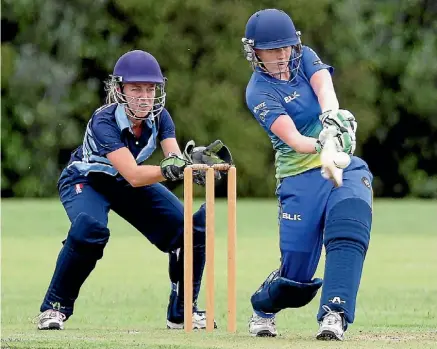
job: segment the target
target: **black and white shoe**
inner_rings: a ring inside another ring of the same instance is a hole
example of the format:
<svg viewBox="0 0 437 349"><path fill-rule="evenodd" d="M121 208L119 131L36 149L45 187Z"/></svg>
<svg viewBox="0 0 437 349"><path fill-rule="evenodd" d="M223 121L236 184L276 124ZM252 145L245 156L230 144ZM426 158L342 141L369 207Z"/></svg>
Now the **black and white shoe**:
<svg viewBox="0 0 437 349"><path fill-rule="evenodd" d="M321 340L333 340L342 341L344 340L345 326L344 320L340 312L332 311L328 306L324 305L322 306L326 313L320 323L319 321L319 329L316 335L316 339Z"/></svg>
<svg viewBox="0 0 437 349"><path fill-rule="evenodd" d="M276 337L278 333L276 328L275 317L268 318L264 318L254 313L251 318L249 322L249 332L252 336L261 337Z"/></svg>
<svg viewBox="0 0 437 349"><path fill-rule="evenodd" d="M37 328L40 330L63 330L64 328L64 322L66 318L66 316L62 313L56 310L52 309L48 309L42 313L38 316L38 323Z"/></svg>
<svg viewBox="0 0 437 349"><path fill-rule="evenodd" d="M206 315L205 311L194 311L193 314L192 319L193 329L206 329ZM171 322L171 321L167 319L167 328L170 329L184 329L184 323L179 323ZM214 319L214 328L217 328L217 325Z"/></svg>

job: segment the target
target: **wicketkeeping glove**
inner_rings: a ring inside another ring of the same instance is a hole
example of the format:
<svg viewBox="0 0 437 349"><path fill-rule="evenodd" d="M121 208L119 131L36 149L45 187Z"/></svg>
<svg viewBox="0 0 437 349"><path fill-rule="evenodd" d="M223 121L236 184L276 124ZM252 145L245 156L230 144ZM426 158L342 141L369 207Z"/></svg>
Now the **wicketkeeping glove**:
<svg viewBox="0 0 437 349"><path fill-rule="evenodd" d="M224 163L232 164L232 156L228 148L224 145L222 141L218 140L215 141L206 147L204 146L200 146L196 147L194 141L190 140L187 144L184 150L183 155L185 159L195 164L205 164L210 165Z"/></svg>
<svg viewBox="0 0 437 349"><path fill-rule="evenodd" d="M185 147L183 154L184 158L188 161L194 164L204 164L211 165L225 163L232 164L232 156L227 146L224 145L222 141L218 140L215 141L206 147L204 146L200 146L196 147L194 141L190 140ZM205 171L193 171L193 179L196 184L201 185L205 185L206 183ZM221 175L220 171L215 171L215 179L220 181Z"/></svg>
<svg viewBox="0 0 437 349"><path fill-rule="evenodd" d="M167 180L172 181L182 180L184 176L184 171L185 167L191 163L182 157L174 153L169 153L168 157L164 158L160 164L162 176Z"/></svg>

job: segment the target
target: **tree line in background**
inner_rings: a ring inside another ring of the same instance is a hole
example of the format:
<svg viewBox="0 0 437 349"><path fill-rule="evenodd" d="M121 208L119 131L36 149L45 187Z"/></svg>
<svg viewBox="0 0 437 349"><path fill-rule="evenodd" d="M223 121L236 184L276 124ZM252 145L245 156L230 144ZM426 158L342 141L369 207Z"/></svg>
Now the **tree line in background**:
<svg viewBox="0 0 437 349"><path fill-rule="evenodd" d="M72 150L81 143L85 126L93 111L104 101L103 81L110 74L118 57L131 49L141 49L151 52L159 61L168 81L166 106L175 121L178 139L181 146L191 139L202 145L221 138L231 149L239 172L238 187L239 196L273 196L275 184L273 162L274 156L269 140L245 106L245 88L251 74L248 62L244 59L240 45L247 19L257 10L273 6L289 13L302 34L302 41L313 48L325 62L335 67L334 81L341 107L352 111L359 122L357 154L366 160L374 174L375 196L400 197L437 197L437 11L436 3L430 0L392 1L354 0L272 1L202 0L79 0L64 2L53 0L5 0L2 7L2 103L1 176L3 196L36 197L56 195L56 181ZM160 154L150 160L158 163Z"/></svg>

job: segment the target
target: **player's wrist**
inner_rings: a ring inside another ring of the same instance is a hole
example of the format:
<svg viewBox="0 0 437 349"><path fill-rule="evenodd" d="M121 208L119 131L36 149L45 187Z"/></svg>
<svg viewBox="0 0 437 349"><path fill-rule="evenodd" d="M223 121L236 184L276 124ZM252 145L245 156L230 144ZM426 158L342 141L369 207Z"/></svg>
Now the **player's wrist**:
<svg viewBox="0 0 437 349"><path fill-rule="evenodd" d="M320 140L316 140L315 147L315 152L318 154L320 154L322 150L322 148L323 148L321 143Z"/></svg>
<svg viewBox="0 0 437 349"><path fill-rule="evenodd" d="M301 136L298 142L297 141L297 146L293 147L298 153L309 154L315 154L316 152L317 139L315 138L305 136L301 135Z"/></svg>

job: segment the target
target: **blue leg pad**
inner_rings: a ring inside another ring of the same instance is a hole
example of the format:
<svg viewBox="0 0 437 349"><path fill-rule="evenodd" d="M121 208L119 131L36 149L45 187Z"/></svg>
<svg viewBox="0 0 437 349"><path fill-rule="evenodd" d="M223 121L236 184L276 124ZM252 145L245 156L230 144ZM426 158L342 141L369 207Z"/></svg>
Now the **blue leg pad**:
<svg viewBox="0 0 437 349"><path fill-rule="evenodd" d="M254 310L269 314L276 313L285 308L299 308L304 306L310 302L316 295L318 290L322 285L322 280L317 278L307 283L298 282L279 276L279 271L276 271L271 274L256 292L251 296L251 302Z"/></svg>
<svg viewBox="0 0 437 349"><path fill-rule="evenodd" d="M326 252L326 258L324 280L319 312L317 317L320 322L325 312L321 306L327 305L330 309L344 313L344 316L347 323L354 322L356 300L362 273L365 256L369 245L370 237L371 219L372 221L371 209L366 201L356 198L352 198L341 201L332 208L328 214L325 231L325 236L324 240Z"/></svg>

